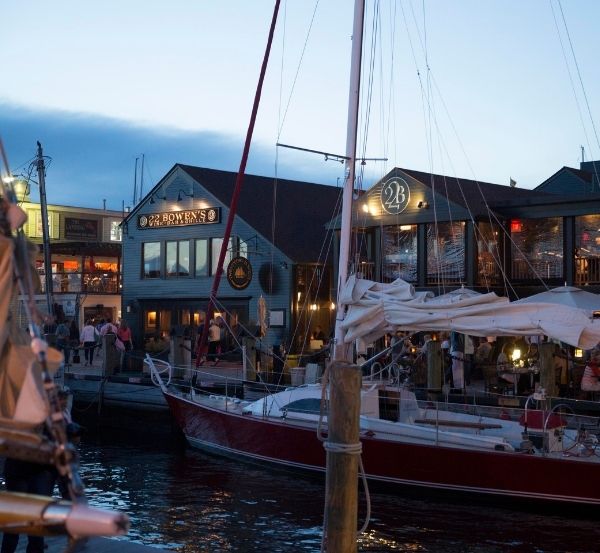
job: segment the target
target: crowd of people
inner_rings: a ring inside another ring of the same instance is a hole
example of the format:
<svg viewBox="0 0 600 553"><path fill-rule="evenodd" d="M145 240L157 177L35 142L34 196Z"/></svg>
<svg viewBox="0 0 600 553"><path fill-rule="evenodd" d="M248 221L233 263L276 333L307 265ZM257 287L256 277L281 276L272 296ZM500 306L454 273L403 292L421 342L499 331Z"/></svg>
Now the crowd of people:
<svg viewBox="0 0 600 553"><path fill-rule="evenodd" d="M65 367L78 364L92 367L96 349L102 347L102 337L108 335L115 335L114 347L121 352L121 368L125 371L126 353L133 350L133 342L131 330L126 320L122 319L115 325L110 317L97 320L87 319L80 329L75 320L61 317L58 322L50 322L44 326L44 333L47 341L63 353ZM83 359L79 353L83 351Z"/></svg>

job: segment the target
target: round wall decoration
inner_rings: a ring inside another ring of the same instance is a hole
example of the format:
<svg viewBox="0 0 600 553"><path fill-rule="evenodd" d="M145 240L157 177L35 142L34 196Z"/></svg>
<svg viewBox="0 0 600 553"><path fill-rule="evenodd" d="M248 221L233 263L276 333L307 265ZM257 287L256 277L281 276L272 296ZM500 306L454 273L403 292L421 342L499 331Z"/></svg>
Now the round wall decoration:
<svg viewBox="0 0 600 553"><path fill-rule="evenodd" d="M410 191L408 183L403 179L398 177L394 177L382 184L381 191L381 204L383 209L388 213L394 215L401 213L408 205L410 198Z"/></svg>
<svg viewBox="0 0 600 553"><path fill-rule="evenodd" d="M235 257L230 262L227 268L227 279L229 283L234 289L241 290L245 289L250 283L252 279L252 267L248 259L244 257Z"/></svg>

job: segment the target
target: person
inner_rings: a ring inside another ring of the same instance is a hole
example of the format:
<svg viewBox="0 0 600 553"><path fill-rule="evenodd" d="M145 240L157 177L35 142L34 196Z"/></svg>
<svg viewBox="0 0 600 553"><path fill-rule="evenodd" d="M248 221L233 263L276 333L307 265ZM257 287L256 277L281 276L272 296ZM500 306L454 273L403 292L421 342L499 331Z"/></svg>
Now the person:
<svg viewBox="0 0 600 553"><path fill-rule="evenodd" d="M53 466L24 461L11 458L7 458L4 467L4 475L6 491L40 495L48 497L52 496L56 478L56 473ZM19 540L19 534L4 532L0 553L15 553ZM43 536L28 535L27 553L44 553L45 545Z"/></svg>
<svg viewBox="0 0 600 553"><path fill-rule="evenodd" d="M92 366L98 333L96 329L93 325L91 319L87 319L80 335L81 346L84 350L85 366Z"/></svg>
<svg viewBox="0 0 600 553"><path fill-rule="evenodd" d="M57 394L60 405L61 411L66 424L73 423L70 410L69 405L69 392L64 389L60 389Z"/></svg>
<svg viewBox="0 0 600 553"><path fill-rule="evenodd" d="M112 323L112 318L108 317L110 318L107 318L105 323L102 327L100 331L100 336L104 336L108 334L112 334L117 335L118 331L117 327Z"/></svg>
<svg viewBox="0 0 600 553"><path fill-rule="evenodd" d="M473 367L473 372L482 377L486 374L486 370L487 366L490 362L490 358L492 351L492 346L485 336L484 338L480 338L480 340L475 350L473 357L474 366Z"/></svg>
<svg viewBox="0 0 600 553"><path fill-rule="evenodd" d="M325 335L320 325L316 325L312 337L313 340L320 340L325 341Z"/></svg>
<svg viewBox="0 0 600 553"><path fill-rule="evenodd" d="M513 385L517 382L519 375L517 374L511 374L507 372L513 368L513 365L511 361L509 356L510 352L513 348L513 344L506 342L503 347L501 351L497 358L496 365L497 371L499 376L504 380L513 384Z"/></svg>
<svg viewBox="0 0 600 553"><path fill-rule="evenodd" d="M121 355L121 370L125 371L129 353L133 348L131 329L129 327L126 320L121 319L117 331L117 336L123 344L124 350Z"/></svg>
<svg viewBox="0 0 600 553"><path fill-rule="evenodd" d="M56 345L59 350L63 352L64 358L64 363L65 367L69 366L70 356L70 344L69 346L70 332L69 327L66 322L62 321L58 326L56 330Z"/></svg>
<svg viewBox="0 0 600 553"><path fill-rule="evenodd" d="M600 391L600 348L593 348L590 353L590 357L585 367L581 382L581 390L595 392Z"/></svg>
<svg viewBox="0 0 600 553"><path fill-rule="evenodd" d="M218 352L220 345L221 330L219 326L214 319L211 319L209 328L208 333L208 349L207 360L213 360L213 366L216 366L219 361Z"/></svg>
<svg viewBox="0 0 600 553"><path fill-rule="evenodd" d="M80 337L80 333L77 325L74 319L72 319L69 328L69 340L70 346L73 351L73 363L79 363L80 361L79 353Z"/></svg>

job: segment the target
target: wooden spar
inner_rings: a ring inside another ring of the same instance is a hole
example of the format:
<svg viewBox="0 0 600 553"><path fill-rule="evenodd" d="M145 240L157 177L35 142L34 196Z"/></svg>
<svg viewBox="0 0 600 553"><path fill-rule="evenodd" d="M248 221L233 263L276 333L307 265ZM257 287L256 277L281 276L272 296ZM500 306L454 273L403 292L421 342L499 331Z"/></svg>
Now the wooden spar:
<svg viewBox="0 0 600 553"><path fill-rule="evenodd" d="M209 323L214 314L214 300L217 294L222 274L225 257L228 247L233 223L237 209L237 205L243 182L251 142L267 66L272 43L280 4L280 0L276 0L266 48L255 96L240 165L232 195L225 231L208 305L202 333L197 353L196 366L198 366L207 341Z"/></svg>
<svg viewBox="0 0 600 553"><path fill-rule="evenodd" d="M327 552L353 553L357 551L358 469L360 396L361 374L359 366L348 364L352 359L352 347L344 342L345 332L341 326L344 310L340 300L340 293L347 279L352 225L352 203L354 187L359 100L364 11L364 0L356 0L354 11L346 151L346 179L344 184L341 223L340 249L337 288L338 292L333 361L329 366L330 392L330 407L328 417L328 439L324 444L327 450L326 473L326 492L323 542Z"/></svg>

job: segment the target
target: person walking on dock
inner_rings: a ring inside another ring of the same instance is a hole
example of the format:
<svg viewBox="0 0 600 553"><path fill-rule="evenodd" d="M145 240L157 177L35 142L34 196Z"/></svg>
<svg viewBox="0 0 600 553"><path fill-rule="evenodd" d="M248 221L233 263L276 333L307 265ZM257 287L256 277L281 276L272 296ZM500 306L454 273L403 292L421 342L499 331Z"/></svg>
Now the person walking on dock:
<svg viewBox="0 0 600 553"><path fill-rule="evenodd" d="M94 351L97 341L98 333L96 329L93 325L91 319L88 319L85 324L80 334L80 338L83 349L84 347L85 366L92 366Z"/></svg>

